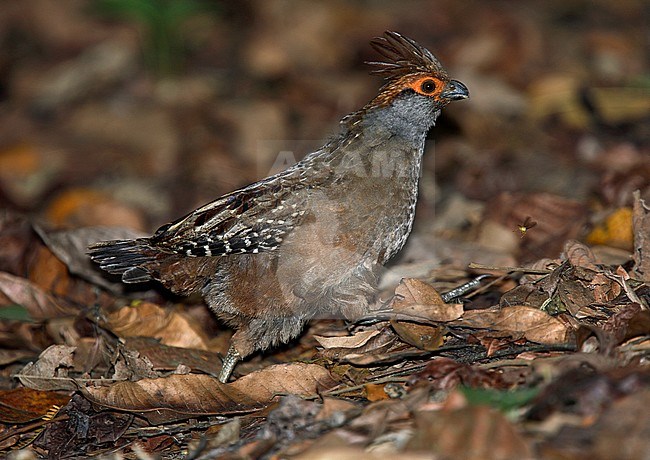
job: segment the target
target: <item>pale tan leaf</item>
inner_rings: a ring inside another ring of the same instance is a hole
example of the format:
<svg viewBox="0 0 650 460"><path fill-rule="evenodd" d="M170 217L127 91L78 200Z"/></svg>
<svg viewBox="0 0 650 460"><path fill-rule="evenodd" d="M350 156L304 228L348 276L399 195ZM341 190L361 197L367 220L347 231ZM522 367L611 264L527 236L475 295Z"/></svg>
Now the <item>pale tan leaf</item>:
<svg viewBox="0 0 650 460"><path fill-rule="evenodd" d="M265 407L278 394L292 394L302 396L314 395L321 390L332 388L337 383L325 368L315 364L292 363L280 365L271 366L243 377L230 384L223 384L215 378L205 375L172 375L166 378L150 379L143 379L136 382L121 382L105 387L84 389L86 396L97 404L121 410L138 412L145 416L153 423L159 423L192 415L221 414L229 414L249 412Z"/></svg>
<svg viewBox="0 0 650 460"><path fill-rule="evenodd" d="M357 348L364 345L373 337L381 333L379 330L367 330L356 333L351 336L331 337L327 337L315 335L313 337L324 349L341 348Z"/></svg>

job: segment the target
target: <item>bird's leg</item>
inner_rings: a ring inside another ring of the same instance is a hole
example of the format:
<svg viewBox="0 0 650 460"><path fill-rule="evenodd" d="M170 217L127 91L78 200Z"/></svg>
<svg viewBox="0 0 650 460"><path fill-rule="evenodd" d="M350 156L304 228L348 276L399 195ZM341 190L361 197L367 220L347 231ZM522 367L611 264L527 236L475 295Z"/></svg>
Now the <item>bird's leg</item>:
<svg viewBox="0 0 650 460"><path fill-rule="evenodd" d="M218 377L219 381L223 383L227 383L233 371L236 364L242 359L240 354L234 346L231 346L222 361L222 369Z"/></svg>

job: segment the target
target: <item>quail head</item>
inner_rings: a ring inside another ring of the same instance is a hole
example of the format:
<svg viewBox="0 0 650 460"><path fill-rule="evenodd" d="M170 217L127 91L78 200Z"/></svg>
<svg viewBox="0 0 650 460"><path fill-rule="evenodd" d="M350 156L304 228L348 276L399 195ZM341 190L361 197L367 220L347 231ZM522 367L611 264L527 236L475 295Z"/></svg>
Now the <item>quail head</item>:
<svg viewBox="0 0 650 460"><path fill-rule="evenodd" d="M451 79L433 54L412 40L396 32L386 32L384 37L375 39L370 43L386 60L372 63L373 73L385 77L386 81L375 98L358 111L341 119L341 132L324 145L284 171L223 196L176 221L160 228L149 238L102 242L90 247L90 255L105 271L120 275L124 283L137 283L156 280L176 294L201 293L216 316L236 329L219 378L226 383L236 363L254 352L285 343L299 334L308 320L317 317L333 316L353 319L366 313L377 292L379 268L402 248L412 228L425 138L443 108L451 101L468 98L468 89L461 82Z"/></svg>

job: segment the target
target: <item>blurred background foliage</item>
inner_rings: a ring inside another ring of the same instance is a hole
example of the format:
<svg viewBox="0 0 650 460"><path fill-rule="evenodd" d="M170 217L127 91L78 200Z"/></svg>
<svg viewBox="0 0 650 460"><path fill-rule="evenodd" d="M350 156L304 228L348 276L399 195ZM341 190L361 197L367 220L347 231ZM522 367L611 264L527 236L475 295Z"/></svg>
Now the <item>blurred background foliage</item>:
<svg viewBox="0 0 650 460"><path fill-rule="evenodd" d="M646 199L650 193L650 60L648 26L650 3L642 1L429 1L331 1L73 0L4 0L0 5L0 207L25 212L52 227L74 227L99 224L129 226L147 231L224 193L255 180L301 157L337 130L338 119L361 106L374 95L382 82L367 74L363 61L377 58L367 42L387 30L397 30L430 48L451 72L470 87L471 101L450 105L431 134L423 175L417 227L423 232L465 232L482 219L517 206L503 194L543 192L577 201L587 217L583 237L631 202L631 191L639 188ZM535 217L535 205L520 212Z"/></svg>
<svg viewBox="0 0 650 460"><path fill-rule="evenodd" d="M100 16L111 19L121 19L135 24L142 29L141 39L143 48L143 58L150 70L162 77L178 74L182 72L188 50L185 42L183 26L193 19L203 14L219 14L219 3L205 0L98 0L90 6Z"/></svg>

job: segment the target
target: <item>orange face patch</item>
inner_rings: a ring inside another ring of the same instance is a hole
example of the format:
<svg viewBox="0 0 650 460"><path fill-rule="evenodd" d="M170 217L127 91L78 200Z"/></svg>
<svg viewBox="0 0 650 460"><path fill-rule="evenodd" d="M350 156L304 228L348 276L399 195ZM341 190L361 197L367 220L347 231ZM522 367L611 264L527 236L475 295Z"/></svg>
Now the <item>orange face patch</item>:
<svg viewBox="0 0 650 460"><path fill-rule="evenodd" d="M437 78L430 75L424 76L419 76L415 79L409 82L406 86L421 95L433 97L437 99L441 92L443 91L445 84L443 81Z"/></svg>
<svg viewBox="0 0 650 460"><path fill-rule="evenodd" d="M416 74L403 76L403 77L390 81L383 87L378 95L368 105L368 107L380 107L391 103L397 95L406 89L411 89L417 93L424 96L431 97L435 100L439 100L440 96L444 89L446 84L445 80L437 77L430 73L423 73L421 72Z"/></svg>

